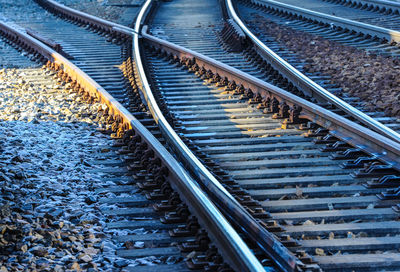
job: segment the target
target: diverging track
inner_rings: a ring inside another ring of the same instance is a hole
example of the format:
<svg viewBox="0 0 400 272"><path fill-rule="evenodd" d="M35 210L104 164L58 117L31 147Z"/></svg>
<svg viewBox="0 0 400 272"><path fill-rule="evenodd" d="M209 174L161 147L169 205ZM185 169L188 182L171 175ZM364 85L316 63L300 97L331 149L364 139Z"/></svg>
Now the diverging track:
<svg viewBox="0 0 400 272"><path fill-rule="evenodd" d="M222 269L230 269L224 260L229 259L232 266L241 270L258 271L261 266L238 235L220 213L177 162L143 125L125 108L100 85L61 55L31 36L24 30L1 22L1 31L4 36L18 46L34 54L36 58L47 62L48 66L56 71L59 78L63 80L90 102L95 101L104 104L100 113L101 117L107 124L104 132L112 132L112 137L117 139L114 148L103 151L122 155L123 163L107 161L100 163L100 169L109 164L118 167L110 169L112 174L103 176L111 181L97 193L106 194L106 198L99 198L104 213L110 215L112 219L106 227L112 232L117 232L116 229L133 230L144 228L143 235L125 236L115 237L116 241L122 242L124 247L116 251L119 257L138 259L151 256L158 258L158 269L187 270L182 265L182 256L187 256L188 265L194 268L205 268L210 267ZM130 30L120 26L119 31L109 33L114 39L130 37ZM92 26L97 29L106 26L102 31L108 31L115 26L107 22L102 22ZM142 119L155 134L159 136L151 121ZM39 32L35 36L50 45L55 44L44 37ZM147 198L135 192L139 189L147 193ZM128 262L118 261L117 267L127 266ZM214 244L218 244L219 249L211 245L209 235ZM81 20L87 20L86 15L81 15ZM200 225L208 226L206 232ZM197 218L190 215L198 212ZM222 253L224 259L219 256L218 251ZM74 58L73 54L69 54L68 58ZM121 96L122 102L127 101ZM73 270L80 266L74 265ZM191 205L186 206L182 201ZM153 204L155 211L150 208ZM90 202L97 202L94 198ZM179 242L179 249L175 244ZM148 267L143 269L149 272ZM129 171L125 170L127 164Z"/></svg>
<svg viewBox="0 0 400 272"><path fill-rule="evenodd" d="M149 43L154 47L148 54L149 71L153 78L152 85L157 86L160 102L168 114L173 114L175 127L203 160L212 169L223 179L238 184L252 197L260 202L248 201L255 205L260 204L280 226L275 229L282 238L295 237L300 245L292 241L286 244L294 250L301 248L314 257L323 269L330 270L370 270L391 269L397 266L397 250L391 251L394 245L386 246L396 235L389 226L397 223L398 216L391 207L397 204L397 200L374 195L386 191L376 184L391 177L378 176L372 158L359 150L360 145L346 146L346 138L335 139L335 130L326 123L321 125L331 130L320 129L310 131L303 137L304 130L314 126L298 126L287 120L284 130L276 118L294 118L299 105L290 109L286 95L284 102L270 92L263 92L258 85L250 83L239 76L240 72L229 72L206 58L192 52L184 53L172 45L163 45L161 51L156 51L158 41ZM202 50L208 55L224 56L218 50L218 43L214 44L215 50L194 38L195 28L186 31L185 40L179 40L171 28L163 29L155 14L156 26L153 31L159 36ZM399 173L389 165L377 167L389 175ZM179 6L176 1L162 6L160 10L168 13L168 6L174 7ZM162 22L172 24L173 20L168 15ZM382 226L388 226L389 230L382 235ZM387 212L388 218L375 216ZM174 55L188 58L179 61ZM370 188L365 188L364 183L370 183ZM299 113L302 118L308 115ZM379 255L382 250L387 254ZM363 171L358 168L367 167ZM302 105L303 110L308 107Z"/></svg>
<svg viewBox="0 0 400 272"><path fill-rule="evenodd" d="M213 205L217 207L249 243L251 248L265 267L287 271L306 270L355 270L362 271L397 270L400 265L398 233L397 194L400 146L395 142L332 112L262 80L271 70L263 68L266 62L254 55L248 64L245 55L236 54L238 62L232 61L225 51L233 48L234 44L226 44L209 33L204 33L204 37L215 43L210 47L195 39L195 27L187 29L185 42L177 39L179 43L197 47L205 53L256 75L250 75L203 55L149 35L146 27L141 28L154 3L147 1L137 20L135 31L43 1L49 10L84 25L88 24L97 31L107 33L112 38L128 42L128 50L125 73L134 98L139 98L139 90L158 127L152 126L152 120L147 121L156 136L161 134L177 158L187 168L214 203L210 202L177 162L127 110L91 79L73 71L78 69L54 52L36 48L41 55L54 63L49 65L57 69L59 74L76 88L107 104L106 114L119 146L126 145L120 151L131 172L145 167L152 177L136 174L138 188L154 190L145 199L119 198L104 201L110 203L118 203L122 200L124 205L145 206L150 204L149 200L165 200L154 207L160 211L169 211L163 216L153 215L171 226L161 225L174 234L183 233L187 236L198 234L197 244L177 241L182 251L198 250L212 255L185 254L191 266L202 269L218 266L224 267L214 248L208 250L204 231L196 227L194 233L187 210L195 214L199 224L206 227L208 234L227 263L235 270L261 270L261 265ZM126 237L124 241L148 241L159 238L168 244L172 241L163 236L145 234L137 239L137 235ZM144 223L120 222L112 223L109 227L135 228L139 226L156 224L153 219ZM163 29L163 24L158 23L156 30L150 26L150 30L166 36L175 32L175 28ZM145 215L148 211L135 209L115 210L118 215L135 214ZM32 38L8 28L8 35L15 36L32 44ZM244 34L238 29L228 29L240 45ZM170 4L185 8L188 3L175 2L161 4L161 10L167 11ZM120 256L137 256L139 250L120 251ZM171 192L171 187L176 190L186 205L174 206L180 202ZM179 228L173 224L185 221L189 219L187 228ZM286 88L290 84L278 77L276 82ZM174 17L167 16L163 23L173 24ZM155 250L147 249L140 254L155 254ZM114 192L124 192L125 187L114 187ZM120 98L122 103L129 103L123 93ZM207 21L211 30L213 21ZM156 20L159 13L153 10ZM293 86L294 94L300 91ZM134 58L133 67L129 58ZM389 186L395 190L386 191Z"/></svg>

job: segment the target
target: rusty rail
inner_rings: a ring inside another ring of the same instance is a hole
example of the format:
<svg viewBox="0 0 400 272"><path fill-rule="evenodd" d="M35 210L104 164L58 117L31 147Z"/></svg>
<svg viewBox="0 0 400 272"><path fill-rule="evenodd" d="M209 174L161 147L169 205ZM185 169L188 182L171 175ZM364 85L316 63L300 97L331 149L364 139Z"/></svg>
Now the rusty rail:
<svg viewBox="0 0 400 272"><path fill-rule="evenodd" d="M226 261L233 267L241 271L263 271L263 268L251 251L221 213L198 186L197 184L176 160L154 136L125 108L117 101L101 86L76 66L58 53L46 45L30 36L26 32L0 21L0 33L29 51L33 51L39 54L45 59L51 62L71 81L75 82L83 89L92 96L95 97L108 106L109 110L108 114L112 116L114 120L121 120L120 127L124 131L129 130L133 130L135 135L139 135L141 138L154 153L154 157L158 158L162 161L162 165L168 168L168 179L172 187L179 192L181 198L188 203L189 208L197 217L199 223L207 229L215 244L219 245L222 255L227 258Z"/></svg>
<svg viewBox="0 0 400 272"><path fill-rule="evenodd" d="M196 176L201 184L207 189L213 200L221 209L225 216L231 219L235 219L236 224L246 232L250 233L254 241L258 242L268 255L270 255L282 271L298 271L298 265L302 263L296 258L270 233L253 218L225 189L205 167L198 160L185 144L181 141L160 112L152 94L151 89L144 86L148 85L147 80L143 71L141 78L141 86L142 92L146 98L148 106L165 137L172 143L176 140L181 143L174 148L180 153L179 156L183 159L184 163ZM144 5L139 15L135 29L127 28L81 12L66 8L52 0L35 0L50 10L60 13L67 18L73 20L80 22L85 23L102 31L107 31L113 35L124 36L122 35L134 36L133 47L134 52L136 69L140 70L141 65L137 65L139 53L139 33L142 22L150 12L152 1L147 1ZM263 269L252 253L245 253L247 246L244 246L243 249L233 254L228 252L221 252L224 257L235 262L234 267L243 267L243 263L239 265L237 263L247 258L246 265L253 268L249 269L245 268L239 270L247 271L251 270L256 271ZM217 243L223 243L224 241L214 237L213 241ZM234 256L240 253L242 256ZM117 32L121 30L121 34Z"/></svg>

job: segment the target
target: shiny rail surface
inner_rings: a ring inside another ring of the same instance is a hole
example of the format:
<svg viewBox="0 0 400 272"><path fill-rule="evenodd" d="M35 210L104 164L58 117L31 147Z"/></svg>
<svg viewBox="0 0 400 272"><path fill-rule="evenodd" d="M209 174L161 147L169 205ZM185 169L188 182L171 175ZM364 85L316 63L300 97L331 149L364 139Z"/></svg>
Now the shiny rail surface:
<svg viewBox="0 0 400 272"><path fill-rule="evenodd" d="M172 54L189 59L195 59L198 66L203 67L219 74L222 78L226 77L233 80L240 85L240 84L265 98L271 95L280 101L284 101L293 107L296 105L302 107L301 117L317 123L322 126L327 128L339 138L353 145L363 149L366 152L372 155L380 154L378 156L387 162L395 168L400 170L400 144L378 134L325 109L274 86L264 82L254 77L198 53L159 39L143 32L142 34L152 45L157 46L165 50L168 54Z"/></svg>
<svg viewBox="0 0 400 272"><path fill-rule="evenodd" d="M293 33L295 39L303 40L316 38L326 42L327 46L335 51L335 46L345 47L350 51L355 50L356 54L365 55L367 59L376 57L380 59L388 58L387 60L396 62L400 51L399 47L394 44L390 44L378 39L374 39L362 35L358 33L335 29L326 25L322 25L290 16L285 16L279 11L273 12L268 8L257 7L244 1L236 1L235 9L242 20L247 20L247 26L255 36L282 58L328 91L344 100L349 104L398 133L400 132L400 125L395 116L391 117L391 115L386 107L378 110L372 111L364 105L369 102L359 98L366 97L362 92L364 87L355 84L348 88L350 82L344 84L341 78L337 78L334 74L310 69L310 62L304 56L313 49L311 44L304 44L304 48L289 45L289 48L285 44L291 43L290 40L282 41L278 33L273 33L268 30L272 27L277 29L280 33ZM336 66L341 73L346 73L346 66L341 70L340 64L336 62ZM348 8L348 14L359 14L358 10ZM328 59L333 56L321 56L323 61ZM373 18L375 12L368 11ZM336 56L342 55L338 50ZM382 98L386 101L391 101L389 99ZM320 3L323 7L326 3ZM302 39L302 33L306 34ZM390 87L386 88L390 92ZM395 95L396 91L391 93ZM254 15L258 19L253 18ZM267 24L271 21L271 25ZM324 66L320 69L324 70Z"/></svg>
<svg viewBox="0 0 400 272"><path fill-rule="evenodd" d="M391 208L399 199L379 198L385 189L373 185L369 175L357 175L365 171L344 167L360 156L341 156L348 151L356 151L344 147L337 149L329 144L330 134L316 132L315 146L309 147L309 138L301 136L302 130L290 125L282 130L276 116L282 116L280 111L272 109L271 103L255 93L253 88L241 87L241 82L216 69L204 64L198 55L183 55L178 48L174 54L153 44L146 51L152 86L156 89L164 114L172 115L174 127L191 146L208 165L217 164L223 171L215 167L216 174L230 177L254 199L260 201L261 206L271 213L271 218L280 223L281 230L270 230L280 237L285 234L296 239L304 250L315 258L322 269L333 271L372 271L386 268L394 270L398 267L399 258L394 248L400 247L393 237L398 231L380 229L385 225L390 226L399 215ZM150 25L152 33L160 38L204 52L209 56L234 63L233 54L225 53L214 41L211 34L197 30L196 25L185 26L184 17L192 15L208 23L216 12L209 16L204 8L197 7L193 12L196 1L175 1L162 4ZM286 245L295 253L296 243L287 241ZM207 7L216 1L201 1ZM346 233L356 235L355 239L346 238ZM366 188L362 184L367 181L373 186ZM389 251L381 255L373 250ZM380 217L381 212L389 212ZM391 246L386 245L390 240Z"/></svg>
<svg viewBox="0 0 400 272"><path fill-rule="evenodd" d="M188 67L203 67L222 77L226 77L230 80L234 80L238 85L243 84L244 88L251 89L256 96L273 98L281 102L285 101L292 109L299 108L301 105L302 110L297 117L304 119L310 120L325 127L332 129L331 134L351 144L372 155L377 155L377 149L379 154L378 158L391 164L394 168L398 169L399 148L398 144L367 129L361 127L321 108L307 101L299 99L293 95L253 77L249 76L242 72L200 54L165 41L159 39L146 33L146 28L140 32L140 24L141 20L138 19L139 24L136 25L135 32L143 34L141 39L154 48L158 49L170 59L178 59L187 64ZM154 102L154 98L146 80L146 76L144 71L139 71L142 83L142 87L149 103L153 108L152 112L159 123L165 120L160 111ZM189 166L200 178L205 183L207 188L213 188L215 195L221 195L221 187L211 179L212 175L207 172L204 176L201 172L201 165L193 164ZM295 259L288 253L289 259L283 258L276 260L281 268L288 270L291 268L296 269ZM172 137L171 142L179 142L178 150L183 149L190 153L189 149L181 142L179 138ZM135 57L138 71L141 67L139 59L141 58L137 49ZM183 161L190 164L192 159L196 159L191 152ZM139 48L139 35L136 35L137 41L135 48ZM170 126L167 123L162 130L169 130ZM274 253L285 252L283 248L280 248ZM145 16L146 11L144 9L140 16ZM115 27L113 31L119 31ZM175 133L172 129L169 133ZM291 259L293 262L286 262ZM226 196L222 190L222 195ZM228 200L233 197L228 196ZM216 203L220 205L222 201ZM272 211L275 208L271 206Z"/></svg>
<svg viewBox="0 0 400 272"><path fill-rule="evenodd" d="M336 106L373 130L399 143L400 141L400 135L396 132L370 117L342 100L329 92L303 74L271 50L263 43L251 32L237 15L231 0L227 0L226 2L229 16L235 21L251 40L257 48L257 52L268 60L276 69L280 71L290 80L301 89L311 94L311 96L324 100Z"/></svg>
<svg viewBox="0 0 400 272"><path fill-rule="evenodd" d="M263 228L253 219L248 214L243 207L239 205L235 199L227 193L225 189L215 179L201 164L192 164L202 169L205 174L200 176L200 180L207 184L207 186L216 192L217 196L214 198L230 207L228 210L224 210L226 216L227 211L229 210L228 214L234 212L239 220L247 220L247 225L244 226L245 230L251 232L258 237L261 242L263 242L265 247L274 247L277 260L278 259L283 258L282 267L287 270L293 270L297 267L297 262L290 252L288 252L285 247L277 241ZM89 24L93 22L93 16L84 14L80 14L80 12L69 13L69 9L63 9L63 6L53 1L40 0L41 3L47 6L51 9L54 9L61 13L68 18L74 18L77 20L83 20ZM150 6L146 4L138 17L138 18L142 17L150 11L146 8ZM111 28L110 24L107 22L104 27L101 19L96 20L101 28ZM122 26L120 27L112 27L112 32L118 32L118 29L125 29L121 33L123 36L126 32L126 28ZM251 266L256 266L260 263L256 261L246 261ZM242 254L242 258L251 258L251 254L247 256L239 251L238 254ZM158 108L158 105L152 105L153 108ZM168 122L163 125L168 128ZM134 30L129 30L133 33L138 32ZM189 153L189 157L196 158ZM159 117L155 116L155 120L157 121ZM111 26L115 26L112 22ZM163 131L162 126L160 126L162 131ZM143 94L147 97L146 93ZM75 15L79 13L79 16ZM135 46L135 40L134 42L134 48Z"/></svg>
<svg viewBox="0 0 400 272"><path fill-rule="evenodd" d="M254 10L259 10L256 12L263 16L267 17L272 21L281 25L287 25L294 29L312 34L347 45L372 53L384 56L398 56L399 47L385 39L363 34L355 31L350 31L345 28L335 27L335 25L327 24L322 24L315 20L310 20L302 16L298 16L293 13L290 15L282 10L273 8L268 6L260 5L257 6L250 1L238 0L240 1L234 2L241 8L245 7ZM375 16L375 12L372 12L371 16ZM357 13L356 9L352 13ZM241 9L239 13L243 14Z"/></svg>
<svg viewBox="0 0 400 272"><path fill-rule="evenodd" d="M246 214L245 210L240 205L212 175L200 162L183 142L169 124L160 110L149 85L142 61L139 40L139 33L141 33L143 23L150 10L152 4L152 0L148 0L143 6L136 20L133 41L133 51L135 64L141 83L141 88L153 117L158 124L164 136L178 153L178 157L182 156L186 162L190 163L190 169L196 173L196 177L209 184L208 188L212 187L214 191L213 194L214 198L212 199L215 201L219 199L230 205L232 210L234 205L239 211L242 210L242 214ZM258 261L254 259L250 259L246 257L246 252L239 252L243 261L244 265L236 266L234 267L253 267L250 269L258 270L262 269ZM281 257L291 260L290 255L286 256L287 252L285 252L284 246L277 243L274 247L281 247ZM285 269L293 269L296 264L293 259L289 265L284 262L280 266ZM276 243L273 239L268 237L268 233L267 232L265 238L270 239L268 243L272 244ZM226 213L226 210L221 210Z"/></svg>
<svg viewBox="0 0 400 272"><path fill-rule="evenodd" d="M146 27L142 32L142 26L145 15L149 11L149 7L152 3L152 0L148 0L137 18L135 26L134 45L135 62L142 85L142 89L154 118L159 125L164 135L170 142L177 153L183 160L185 164L203 184L208 189L208 193L212 196L213 201L217 203L226 216L234 219L239 226L240 226L269 254L281 269L289 271L295 271L299 261L290 254L285 247L263 228L256 221L232 196L216 179L205 167L184 143L167 121L158 106L148 82L141 58L141 52L139 42L139 33L149 41L152 37L146 34ZM159 40L161 45L166 43Z"/></svg>
<svg viewBox="0 0 400 272"><path fill-rule="evenodd" d="M208 193L212 195L213 200L218 204L228 208L223 209L224 215L233 218L244 231L250 233L254 240L257 241L266 252L273 257L273 260L277 262L278 267L280 267L285 271L296 271L298 264L301 264L284 246L269 233L253 218L249 214L219 183L213 176L197 159L191 152L182 142L166 121L163 115L155 115L154 118L159 124L161 131L165 132L164 137L168 139L172 134L172 142L176 141L181 144L176 148L180 151L179 155L184 157L190 168L208 189ZM93 22L93 16L82 14L76 17L78 12L71 13L67 10L63 9L63 6L51 0L40 0L40 2L52 9L54 8L68 18L74 18L80 20L87 20L89 24ZM145 4L138 17L137 22L141 22L142 18L149 12L149 8L151 1ZM152 112L157 112L158 106L149 99L148 104ZM132 33L139 33L140 24L137 23L135 30L131 30ZM145 97L152 97L151 92L144 92ZM134 39L134 44L133 48L137 48L138 43ZM112 27L113 31L118 32L119 27ZM248 262L256 266L258 262ZM96 21L102 26L101 19ZM111 27L108 23L103 28ZM138 49L133 52L137 56ZM124 27L120 27L126 33ZM136 66L138 61L136 60Z"/></svg>
<svg viewBox="0 0 400 272"><path fill-rule="evenodd" d="M233 267L236 267L242 271L263 271L262 267L243 241L214 205L200 189L196 183L157 139L126 109L117 101L103 88L71 62L44 44L30 36L22 29L17 29L4 22L0 22L0 29L6 37L26 49L35 51L52 63L73 81L77 82L86 92L99 99L109 107L109 114L116 120L121 120L120 125L119 134L129 130L133 130L135 135L139 135L147 145L155 154L155 158L159 158L164 166L169 169L169 174L168 178L175 189L179 192L181 196L188 204L190 203L189 209L196 215L202 225L206 227L216 244L221 246L222 253Z"/></svg>

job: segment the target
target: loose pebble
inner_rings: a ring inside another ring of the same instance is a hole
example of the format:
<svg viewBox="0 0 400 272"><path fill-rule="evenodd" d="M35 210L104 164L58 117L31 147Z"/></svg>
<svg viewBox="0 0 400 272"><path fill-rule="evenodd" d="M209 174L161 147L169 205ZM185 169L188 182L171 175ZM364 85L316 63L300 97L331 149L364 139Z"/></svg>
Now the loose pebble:
<svg viewBox="0 0 400 272"><path fill-rule="evenodd" d="M319 248L316 248L315 250L315 254L319 256L325 256L326 255L323 249Z"/></svg>

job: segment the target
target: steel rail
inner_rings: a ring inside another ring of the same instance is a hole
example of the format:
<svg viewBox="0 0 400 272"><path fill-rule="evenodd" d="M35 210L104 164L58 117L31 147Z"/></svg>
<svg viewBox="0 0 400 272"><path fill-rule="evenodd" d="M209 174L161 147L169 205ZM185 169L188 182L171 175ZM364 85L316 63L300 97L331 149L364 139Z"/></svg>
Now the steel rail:
<svg viewBox="0 0 400 272"><path fill-rule="evenodd" d="M242 21L237 14L231 0L225 0L229 16L233 19L252 42L255 46L256 51L263 57L270 62L272 66L280 72L286 77L295 85L300 89L309 93L318 100L328 102L334 105L359 121L376 132L385 136L399 143L400 143L400 134L391 129L340 99L303 74L283 59L256 37L247 27Z"/></svg>
<svg viewBox="0 0 400 272"><path fill-rule="evenodd" d="M186 145L166 120L158 105L148 81L143 65L139 40L139 32L143 37L142 28L143 22L153 1L147 0L136 19L133 49L134 61L140 80L142 84L141 88L153 117L158 124L164 136L183 160L185 164L202 183L213 200L220 207L224 214L236 222L236 224L252 237L254 241L260 245L264 250L283 271L296 271L299 262L285 247L254 219L220 183L206 168L198 159ZM144 37L148 39L146 32Z"/></svg>
<svg viewBox="0 0 400 272"><path fill-rule="evenodd" d="M330 128L332 134L361 149L372 155L380 156L379 159L392 164L394 168L399 169L400 148L399 144L368 129L360 126L328 111L323 109L282 90L221 63L200 54L152 36L146 33L146 27L140 32L141 19L137 21L135 32L142 34L142 39L154 46L174 55L180 57L195 58L197 64L211 70L236 82L243 85L264 96L275 96L281 101L285 101L292 105L301 105L304 109L301 117L306 118L323 126ZM275 254L281 252L275 259L283 270L288 271L295 271L297 259L289 252L279 243L275 243L275 239L267 232L254 221L247 221L247 211L240 215L241 206L236 206L236 201L231 201L231 197L225 195L212 175L206 175L200 172L201 168L197 165L193 165L190 160L192 156L186 154L187 157L183 159L185 165L191 168L193 172L205 186L213 200L219 206L229 208L223 209L224 215L240 223L245 222L240 227L252 237L258 237L259 239L255 239L263 249ZM142 84L141 88L145 87L150 94L151 90L146 79L146 84ZM136 58L141 58L140 53L137 49L134 53ZM136 46L140 45L138 34L135 38L137 41ZM145 17L146 10L141 13L141 18ZM150 7L149 0L146 4L146 8ZM144 70L140 72L145 77ZM189 149L183 145L182 149ZM159 118L154 118L159 121Z"/></svg>
<svg viewBox="0 0 400 272"><path fill-rule="evenodd" d="M400 42L400 32L393 30L360 22L347 19L314 11L308 9L297 7L287 4L272 0L250 0L251 3L261 6L268 6L278 10L284 11L288 14L297 15L303 18L313 20L322 23L328 24L332 27L337 27L363 33L363 34L384 39L390 42Z"/></svg>
<svg viewBox="0 0 400 272"><path fill-rule="evenodd" d="M125 125L125 129L133 129L137 135L140 135L147 145L169 170L168 178L173 188L178 191L181 198L187 203L189 208L196 216L200 224L206 228L214 243L218 246L226 260L231 266L239 271L264 271L263 267L237 233L222 214L186 171L180 164L152 134L124 107L117 101L102 87L85 73L72 63L61 55L46 45L30 36L24 31L15 28L4 22L0 21L0 32L2 32L14 41L19 41L23 47L28 47L34 50L48 60L58 65L72 80L77 82L88 92L92 95L98 98L110 108L109 114L121 117Z"/></svg>
<svg viewBox="0 0 400 272"><path fill-rule="evenodd" d="M303 108L300 117L311 121L330 130L333 135L373 156L377 157L394 168L400 171L400 144L369 129L353 122L341 116L277 87L257 78L225 64L193 51L160 39L148 34L142 30L142 35L151 45L165 50L168 54L172 54L181 58L195 59L197 65L218 74L222 78L226 77L230 80L234 80L238 86L242 85L246 88L251 89L255 95L260 94L263 98L272 97L276 98L281 102L286 102L290 107L299 106Z"/></svg>
<svg viewBox="0 0 400 272"><path fill-rule="evenodd" d="M239 236L235 235L231 237L232 241L227 241L226 237L221 238L219 234L214 235L210 233L213 237L216 244L220 245L222 255L232 262L234 267L244 271L262 271L264 270L262 266ZM140 36L137 30L140 28L134 29L110 22L94 16L66 7L52 0L37 0L43 4L63 14L69 18L79 21L83 21L94 26L100 27L100 29L107 29L113 34L120 32L134 38L139 38ZM150 10L148 8L151 1L144 4L138 16L144 19ZM234 245L224 251L224 242L225 246L232 244ZM222 185L220 185L218 181L216 181L219 185L221 190L225 190L226 193L229 194ZM135 56L136 49L134 44L133 49L133 55ZM277 247L274 243L268 240L269 243ZM229 252L230 249L232 251L233 247L233 252ZM231 199L235 200L231 195ZM195 211L194 214L198 215ZM224 233L223 229L221 232Z"/></svg>
<svg viewBox="0 0 400 272"><path fill-rule="evenodd" d="M254 219L220 183L215 178L196 157L182 141L165 119L157 105L145 75L143 68L139 69L142 65L136 66L136 68L141 74L142 84L141 88L153 117L158 124L166 139L173 139L172 143L176 142L179 143L176 148L184 160L186 165L190 167L192 171L208 191L214 201L227 218L234 220L235 224L251 237L274 261L279 268L283 271L297 271L297 266L302 263L270 233ZM64 9L64 6L52 0L35 0L61 13L68 18L87 23L91 25L99 25L100 29L108 30L112 33L116 33L120 30L125 34L134 37L133 47L135 59L135 65L142 62L139 50L139 32L142 21L150 11L149 8L153 1L146 1L137 18L135 29L128 28L69 8ZM254 271L264 270L254 255L246 250L247 246L243 245L237 250L242 256L236 256L236 260L239 261L246 259L246 264ZM243 267L242 271L251 271Z"/></svg>

